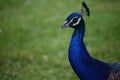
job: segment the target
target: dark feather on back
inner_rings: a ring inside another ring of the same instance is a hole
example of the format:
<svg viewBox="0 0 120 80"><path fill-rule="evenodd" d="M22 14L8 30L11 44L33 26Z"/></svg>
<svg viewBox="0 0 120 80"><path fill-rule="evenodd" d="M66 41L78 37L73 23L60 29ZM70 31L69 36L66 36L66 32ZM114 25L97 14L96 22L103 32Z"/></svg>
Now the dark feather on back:
<svg viewBox="0 0 120 80"><path fill-rule="evenodd" d="M109 72L111 72L109 76L108 80L120 80L120 63L112 63L114 64L110 64L111 71Z"/></svg>

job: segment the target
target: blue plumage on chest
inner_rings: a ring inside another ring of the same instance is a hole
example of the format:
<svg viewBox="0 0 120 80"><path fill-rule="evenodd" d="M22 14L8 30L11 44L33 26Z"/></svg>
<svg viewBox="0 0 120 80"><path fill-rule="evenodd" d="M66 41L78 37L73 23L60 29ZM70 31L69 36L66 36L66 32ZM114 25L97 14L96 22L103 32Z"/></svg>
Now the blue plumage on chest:
<svg viewBox="0 0 120 80"><path fill-rule="evenodd" d="M104 63L92 58L88 53L83 41L83 37L84 33L80 32L79 30L75 30L72 37L69 48L69 59L72 67L76 73L81 79L81 80L106 80L107 76L108 68L108 66ZM99 76L99 79L98 78Z"/></svg>

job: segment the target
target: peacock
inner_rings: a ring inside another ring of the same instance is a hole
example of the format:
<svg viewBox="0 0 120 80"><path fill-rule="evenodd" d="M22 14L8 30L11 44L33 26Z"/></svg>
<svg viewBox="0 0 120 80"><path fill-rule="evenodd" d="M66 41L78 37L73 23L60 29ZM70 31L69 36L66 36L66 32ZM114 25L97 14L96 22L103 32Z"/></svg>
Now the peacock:
<svg viewBox="0 0 120 80"><path fill-rule="evenodd" d="M72 35L68 51L68 56L71 66L76 74L79 78L81 80L120 80L120 62L109 64L111 63L107 63L96 59L91 56L87 50L85 44L84 44L85 28L85 24L83 16L88 15L86 16L90 16L90 11L86 3L84 2L82 2L82 7L80 13L75 12L70 14L66 19L64 23L61 25L61 29L68 27L70 27L74 29L73 35Z"/></svg>

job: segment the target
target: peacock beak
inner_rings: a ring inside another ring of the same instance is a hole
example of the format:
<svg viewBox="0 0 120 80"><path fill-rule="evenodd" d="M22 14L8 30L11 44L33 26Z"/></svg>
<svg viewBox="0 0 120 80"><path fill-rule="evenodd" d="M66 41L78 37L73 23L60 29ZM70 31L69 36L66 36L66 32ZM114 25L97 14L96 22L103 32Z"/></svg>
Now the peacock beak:
<svg viewBox="0 0 120 80"><path fill-rule="evenodd" d="M68 21L66 21L61 25L61 29L68 27L69 25Z"/></svg>

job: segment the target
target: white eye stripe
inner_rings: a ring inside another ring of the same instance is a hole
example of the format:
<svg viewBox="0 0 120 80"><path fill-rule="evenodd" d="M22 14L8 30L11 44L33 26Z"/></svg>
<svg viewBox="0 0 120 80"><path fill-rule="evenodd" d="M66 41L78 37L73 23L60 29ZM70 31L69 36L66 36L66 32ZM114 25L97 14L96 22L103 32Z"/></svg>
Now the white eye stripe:
<svg viewBox="0 0 120 80"><path fill-rule="evenodd" d="M71 20L69 23L70 23L76 18L78 18L78 16L77 16L72 19Z"/></svg>
<svg viewBox="0 0 120 80"><path fill-rule="evenodd" d="M73 26L78 25L81 20L81 16L80 19L79 17L77 22L73 24Z"/></svg>

